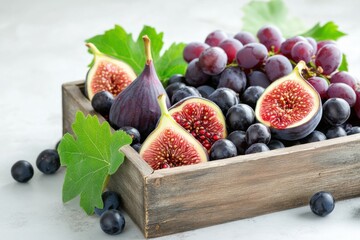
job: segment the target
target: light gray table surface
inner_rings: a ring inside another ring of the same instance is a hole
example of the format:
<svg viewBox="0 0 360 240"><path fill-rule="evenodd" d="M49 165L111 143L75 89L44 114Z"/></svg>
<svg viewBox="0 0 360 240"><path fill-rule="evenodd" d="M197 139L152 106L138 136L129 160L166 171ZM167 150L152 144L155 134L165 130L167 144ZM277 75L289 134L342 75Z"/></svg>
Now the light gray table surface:
<svg viewBox="0 0 360 240"><path fill-rule="evenodd" d="M147 1L134 0L130 1L116 1L72 0L52 1L0 0L0 179L0 239L46 239L50 240L65 239L143 239L143 235L130 218L126 215L126 227L123 233L117 237L108 236L101 231L98 217L85 215L78 205L78 199L64 205L61 200L61 191L65 170L61 170L53 176L45 176L36 169L33 179L27 184L16 183L11 177L10 168L15 161L22 159L28 160L35 166L36 157L42 150L53 147L62 135L61 85L66 82L84 79L87 71L87 65L91 59L84 44L84 40L118 24L137 35L144 24L154 26L159 30L165 32L164 38L166 46L175 41L203 41L207 34L216 29L221 29L233 34L241 30L241 7L248 1L217 1L213 0L189 1L163 1L159 0ZM308 206L209 227L168 236L158 239L266 239L270 240L307 239L359 239L360 229L360 198L337 202L334 212L326 218L318 218L311 213ZM339 41L339 46L347 54L351 73L360 77L360 41L359 14L360 2L351 0L335 1L309 1L286 1L293 14L303 19L309 26L318 21L334 20L348 36Z"/></svg>

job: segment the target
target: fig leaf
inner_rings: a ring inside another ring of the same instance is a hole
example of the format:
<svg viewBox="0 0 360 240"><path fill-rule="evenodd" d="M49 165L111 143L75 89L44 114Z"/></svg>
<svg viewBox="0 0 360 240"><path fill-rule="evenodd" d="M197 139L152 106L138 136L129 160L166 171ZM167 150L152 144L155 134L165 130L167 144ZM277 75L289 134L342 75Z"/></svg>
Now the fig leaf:
<svg viewBox="0 0 360 240"><path fill-rule="evenodd" d="M123 146L132 142L131 137L123 131L117 131L111 134L110 125L106 122L100 124L97 116L84 116L83 112L78 111L74 122L72 125L74 136L68 133L64 135L59 145L58 150L60 157L61 165L66 167L66 172L62 192L63 202L67 202L80 195L80 205L87 214L92 214L95 207L99 208L103 208L103 204L101 196L103 191L107 184L108 176L114 174L124 160L124 154L119 149Z"/></svg>
<svg viewBox="0 0 360 240"><path fill-rule="evenodd" d="M173 43L161 56L160 52L162 51L164 45L162 32L158 33L153 27L148 26L144 26L140 32L138 37L135 42L131 33L127 33L124 28L116 24L114 28L106 31L102 34L98 35L86 40L86 42L92 42L101 52L105 54L121 60L125 62L131 66L136 74L138 75L142 72L146 60L144 52L144 44L142 38L143 35L147 35L151 39L152 52L152 56L158 76L163 85L166 86L169 78L174 74L184 74L186 69L187 65L183 58L183 49L187 46L183 43Z"/></svg>
<svg viewBox="0 0 360 240"><path fill-rule="evenodd" d="M255 36L259 29L265 25L274 25L278 27L285 37L292 37L298 35L306 37L313 37L316 41L327 40L337 40L341 37L345 36L346 34L338 29L338 25L331 21L328 22L322 25L319 22L307 31L302 20L296 17L293 17L287 7L283 0L255 1L251 1L243 7L243 16L242 20L243 24L243 30L253 33Z"/></svg>
<svg viewBox="0 0 360 240"><path fill-rule="evenodd" d="M348 71L348 63L347 58L345 54L343 54L342 57L342 61L339 67L339 71Z"/></svg>
<svg viewBox="0 0 360 240"><path fill-rule="evenodd" d="M247 31L255 35L256 35L258 30L265 25L273 25L277 26L285 37L292 37L298 35L306 37L313 37L316 41L327 40L337 40L347 34L339 30L339 26L332 21L327 22L322 25L319 22L307 31L300 19L292 16L283 0L256 1L251 1L243 7L243 16L242 20L243 24L243 31ZM346 55L344 53L342 62L339 70L344 71L348 71Z"/></svg>
<svg viewBox="0 0 360 240"><path fill-rule="evenodd" d="M322 25L318 23L310 29L302 34L299 34L306 37L311 37L315 39L316 41L329 40L335 40L335 41L344 36L348 34L345 33L340 31L338 25L331 21L330 21Z"/></svg>
<svg viewBox="0 0 360 240"><path fill-rule="evenodd" d="M273 25L278 27L281 31L285 37L291 37L296 35L306 30L302 22L299 18L294 17L290 14L288 9L285 3L281 0L259 1L255 1L251 1L243 7L243 15L242 19L243 27L243 31L248 31L256 36L258 30L265 25Z"/></svg>

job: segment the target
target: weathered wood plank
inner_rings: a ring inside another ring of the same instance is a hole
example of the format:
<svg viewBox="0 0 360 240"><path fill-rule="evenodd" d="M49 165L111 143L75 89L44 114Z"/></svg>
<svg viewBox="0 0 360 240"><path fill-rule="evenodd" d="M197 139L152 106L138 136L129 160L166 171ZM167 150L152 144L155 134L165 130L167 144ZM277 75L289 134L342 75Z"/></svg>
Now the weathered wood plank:
<svg viewBox="0 0 360 240"><path fill-rule="evenodd" d="M333 192L335 199L349 198L360 195L360 153L356 151L360 146L360 134L346 137L256 154L243 156L201 164L171 169L165 169L156 171L146 179L147 205L147 213L149 217L146 232L146 237L154 237L207 226L291 208L307 204L313 193L322 190Z"/></svg>
<svg viewBox="0 0 360 240"><path fill-rule="evenodd" d="M123 164L115 174L111 176L108 187L110 189L119 192L122 197L123 207L138 226L144 231L145 225L144 187L145 177L151 174L153 170L146 162L142 160L136 151L129 146L125 146L120 149L127 156ZM65 84L62 86L63 102L63 133L69 132L72 133L71 126L75 118L76 112L79 110L86 114L97 115L101 123L106 120L94 111L89 100L84 96L81 90L83 87L83 81L78 81Z"/></svg>
<svg viewBox="0 0 360 240"><path fill-rule="evenodd" d="M120 150L126 155L126 159L122 165L115 174L111 176L109 183L108 188L119 193L122 199L123 207L133 220L140 228L143 232L145 228L146 213L145 210L146 208L144 198L144 190L145 178L150 175L154 171L147 165L145 166L136 161L132 161L129 159L135 159L140 157L137 152L129 146L125 146Z"/></svg>
<svg viewBox="0 0 360 240"><path fill-rule="evenodd" d="M68 133L66 132L72 133L71 126L75 118L76 112L79 110L87 114L98 115L101 122L105 120L96 113L93 109L89 100L85 97L81 91L84 81L75 81L77 82L66 83L62 85L62 100L63 122L63 134Z"/></svg>

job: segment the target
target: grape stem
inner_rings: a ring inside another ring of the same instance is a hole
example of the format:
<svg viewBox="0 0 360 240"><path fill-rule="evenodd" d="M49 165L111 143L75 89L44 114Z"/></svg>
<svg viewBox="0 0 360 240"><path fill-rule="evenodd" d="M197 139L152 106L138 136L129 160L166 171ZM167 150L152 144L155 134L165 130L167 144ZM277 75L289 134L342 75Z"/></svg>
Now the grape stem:
<svg viewBox="0 0 360 240"><path fill-rule="evenodd" d="M312 73L316 75L314 76L318 76L324 78L327 82L329 85L330 83L329 77L326 76L321 73L322 72L322 68L320 69L319 70L317 66L316 68L316 65L312 62L310 62L311 70L312 68Z"/></svg>

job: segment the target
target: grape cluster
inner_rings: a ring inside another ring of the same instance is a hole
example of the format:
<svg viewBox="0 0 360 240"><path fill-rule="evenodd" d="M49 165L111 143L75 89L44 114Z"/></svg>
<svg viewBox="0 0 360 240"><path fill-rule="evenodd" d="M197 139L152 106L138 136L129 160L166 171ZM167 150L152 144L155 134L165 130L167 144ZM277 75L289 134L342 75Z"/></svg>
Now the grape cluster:
<svg viewBox="0 0 360 240"><path fill-rule="evenodd" d="M358 133L360 128L355 126L359 123L360 113L360 93L358 80L347 72L338 70L342 60L342 53L336 43L329 40L316 42L312 37L295 36L285 39L279 29L273 26L265 26L258 31L256 36L246 32L240 32L231 37L223 31L219 30L210 33L203 42L191 42L184 49L183 56L188 65L185 76L175 75L169 79L169 84L166 89L172 104L173 104L188 96L202 96L216 103L220 108L226 117L229 134L228 139L235 145L238 155L265 151L303 143L318 141L336 137ZM256 122L254 112L255 107L260 96L271 83L282 77L288 75L299 61L304 61L309 68L302 75L308 82L320 95L323 105L323 119L315 131L305 138L294 142L281 141L272 137L268 128ZM216 146L228 146L228 142L214 145L213 155L219 155Z"/></svg>

